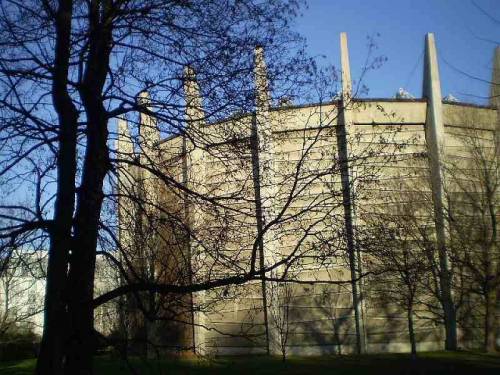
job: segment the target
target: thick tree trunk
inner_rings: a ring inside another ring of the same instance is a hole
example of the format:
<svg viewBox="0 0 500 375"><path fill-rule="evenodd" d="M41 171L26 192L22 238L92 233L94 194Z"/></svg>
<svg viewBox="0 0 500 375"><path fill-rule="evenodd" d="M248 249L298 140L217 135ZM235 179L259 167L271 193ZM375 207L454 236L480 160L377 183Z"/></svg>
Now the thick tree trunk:
<svg viewBox="0 0 500 375"><path fill-rule="evenodd" d="M77 247L70 263L69 285L74 292L70 298L68 308L70 323L69 327L70 334L66 347L66 353L65 374L92 374L92 361L96 340L94 333L93 320L93 309L90 302L93 298L93 294L95 262L95 251L85 251L84 245L89 250L88 244L91 240Z"/></svg>
<svg viewBox="0 0 500 375"><path fill-rule="evenodd" d="M50 242L46 286L44 322L44 330L36 369L36 373L42 375L62 375L64 355L64 343L67 319L66 308L66 294L65 290L67 277L68 256L71 245L71 230L75 199L76 156L77 123L78 115L67 89L67 84L69 64L72 9L72 1L60 1L56 16L56 40L54 66L54 77L52 91L53 103L58 115L59 125L59 148L57 158L57 189L54 210L53 225L50 229Z"/></svg>
<svg viewBox="0 0 500 375"><path fill-rule="evenodd" d="M90 2L89 24L90 26L89 51L82 84L79 89L87 119L86 134L86 146L81 185L79 190L74 229L74 248L70 263L68 282L72 295L68 305L70 324L70 337L67 347L65 370L66 375L91 374L93 365L92 360L96 344L94 329L93 305L96 252L99 229L99 223L103 199L103 183L110 164L107 144L108 138L108 116L102 95L107 76L112 42L112 28L108 20L111 2L106 0L101 2Z"/></svg>
<svg viewBox="0 0 500 375"><path fill-rule="evenodd" d="M72 292L68 308L70 320L70 336L67 348L67 354L65 374L92 374L92 359L96 344L96 338L94 334L94 319L92 302L94 294L94 280L97 242L99 229L99 222L103 198L103 182L109 166L109 157L106 143L108 135L106 118L104 109L99 106L87 111L89 121L87 140L87 145L82 180L78 200L74 231L75 243L70 261L69 280L68 284L71 288Z"/></svg>
<svg viewBox="0 0 500 375"><path fill-rule="evenodd" d="M66 255L69 242L67 239L66 230L62 228L53 234L49 252L45 299L44 326L43 333L37 365L36 373L42 375L57 374L62 374L64 351L64 337L66 322L66 314L64 292L64 286L66 283L66 270L67 268Z"/></svg>
<svg viewBox="0 0 500 375"><path fill-rule="evenodd" d="M70 262L70 268L68 280L68 284L72 290L72 294L69 299L68 309L70 322L70 336L66 347L67 355L65 369L65 374L92 374L92 359L96 342L93 323L94 319L92 302L94 293L94 280L98 226L102 201L102 180L96 170L89 172L90 176L85 177L79 197L78 207L75 224L75 244ZM100 168L96 164L96 169Z"/></svg>
<svg viewBox="0 0 500 375"><path fill-rule="evenodd" d="M69 304L70 330L71 334L67 349L66 374L92 374L92 358L96 343L93 323L94 319L92 302L94 294L94 280L99 219L101 214L103 181L107 168L107 150L104 143L103 149L99 151L93 150L93 147L89 147L85 163L86 166L81 191L79 197L78 207L75 224L75 244L72 256L70 260L70 268L68 284L73 292ZM88 166L93 164L93 168Z"/></svg>

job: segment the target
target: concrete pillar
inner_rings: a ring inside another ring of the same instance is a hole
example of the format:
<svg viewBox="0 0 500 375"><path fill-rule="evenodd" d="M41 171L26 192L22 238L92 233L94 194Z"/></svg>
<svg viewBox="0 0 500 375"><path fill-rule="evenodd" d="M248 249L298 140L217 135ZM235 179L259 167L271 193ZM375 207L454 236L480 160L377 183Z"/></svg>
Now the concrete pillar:
<svg viewBox="0 0 500 375"><path fill-rule="evenodd" d="M117 121L117 150L120 158L126 158L124 159L132 158L134 153L133 146L129 131L127 120L121 117Z"/></svg>
<svg viewBox="0 0 500 375"><path fill-rule="evenodd" d="M118 165L117 174L118 182L117 191L119 195L118 202L118 211L119 229L118 234L120 245L123 249L129 250L132 245L132 237L133 231L131 226L133 205L133 201L122 196L133 194L136 179L135 170L132 166L125 164ZM134 153L133 144L131 139L126 118L119 118L117 121L117 138L116 149L118 158L130 160L134 159Z"/></svg>
<svg viewBox="0 0 500 375"><path fill-rule="evenodd" d="M359 252L356 247L355 236L355 222L353 194L352 168L349 164L349 156L351 153L349 140L353 138L353 109L352 84L347 39L347 34L343 32L340 36L341 68L342 91L339 115L339 123L336 128L338 153L340 165L344 212L344 223L346 234L346 242L350 268L353 308L355 316L356 350L359 354L366 352L366 338L364 325L363 308L363 300L361 290L361 281L357 280L361 273L361 265L359 261Z"/></svg>
<svg viewBox="0 0 500 375"><path fill-rule="evenodd" d="M252 159L256 206L256 215L257 231L259 238L259 257L258 266L262 269L276 263L277 259L275 230L271 227L264 232L265 227L275 218L275 203L274 198L277 193L274 178L275 169L274 162L274 145L270 115L270 103L269 86L263 48L256 47L254 56L255 60L254 70L256 97L256 111L252 129L253 144L252 151ZM277 314L277 286L273 283L262 281L262 288L264 317L266 328L267 350L269 354L280 354L278 330L273 320L273 315ZM277 277L278 269L266 274L266 276Z"/></svg>
<svg viewBox="0 0 500 375"><path fill-rule="evenodd" d="M191 128L194 127L202 127L205 123L205 115L203 109L202 97L201 97L199 85L196 78L196 74L193 68L187 65L184 70L184 90L186 105L186 114L187 126Z"/></svg>
<svg viewBox="0 0 500 375"><path fill-rule="evenodd" d="M442 99L436 46L433 33L426 34L425 45L424 76L423 89L423 95L427 102L427 111L425 131L426 133L426 141L430 167L431 182L435 214L436 234L438 243L440 247L445 247L446 243L446 230L444 210L445 206L444 187L443 164L445 152L444 147L444 127L442 113Z"/></svg>
<svg viewBox="0 0 500 375"><path fill-rule="evenodd" d="M495 149L497 161L500 156L500 46L497 46L494 51L493 64L491 85L490 94L490 105L496 108L497 115L495 133ZM496 327L500 327L500 289L496 291L497 293L496 322ZM498 337L500 333L497 330L497 343L499 342L500 338ZM495 261L496 268L499 264Z"/></svg>
<svg viewBox="0 0 500 375"><path fill-rule="evenodd" d="M132 254L134 244L136 209L134 201L128 197L137 193L136 189L138 180L137 175L137 168L131 165L120 163L117 168L117 187L116 191L119 195L118 200L118 239L121 250L118 255L118 260L123 261L123 256L122 251L128 254ZM117 158L131 160L135 158L133 142L131 138L127 121L125 118L120 117L117 121L117 144L116 146ZM119 309L118 313L119 325L120 329L124 330L122 333L128 336L131 332L126 323L128 316L126 309ZM119 306L125 306L127 299L126 295L119 298ZM125 283L124 277L120 272L119 277L120 286Z"/></svg>
<svg viewBox="0 0 500 375"><path fill-rule="evenodd" d="M160 131L159 131L156 118L150 114L140 111L139 132L139 141L143 155L146 159L151 159L151 161L156 161L158 154L158 144L160 140ZM145 91L139 93L138 104L147 110L152 112L151 100L149 94Z"/></svg>
<svg viewBox="0 0 500 375"><path fill-rule="evenodd" d="M183 182L187 188L203 195L206 181L205 174L205 154L201 147L203 143L203 127L205 123L205 117L201 95L195 72L191 67L185 67L184 72L184 92L186 104L185 114L186 118L186 126L183 138ZM202 310L205 303L205 291L192 293L193 346L196 354L206 354L205 341L206 330L202 327L206 326L206 316ZM204 265L204 249L198 247L195 241L191 237L188 242L188 258L191 262L190 282L195 283L203 280L204 274L199 271ZM197 208L190 205L186 193L185 215L189 227L194 231L204 222L203 213L193 211ZM194 268L196 272L192 272Z"/></svg>
<svg viewBox="0 0 500 375"><path fill-rule="evenodd" d="M139 158L141 164L154 169L158 169L160 159L159 150L160 132L157 125L157 119L150 114L141 111L139 122L139 141L140 151ZM159 201L158 190L158 181L152 173L141 167L141 177L146 201L156 205ZM146 110L152 112L151 100L149 94L144 91L139 94L138 104ZM148 211L153 209L149 206Z"/></svg>
<svg viewBox="0 0 500 375"><path fill-rule="evenodd" d="M447 228L445 208L446 204L443 164L445 156L445 136L443 118L443 107L438 62L435 39L433 33L428 33L425 39L425 47L423 95L427 100L427 111L425 131L430 170L430 174L434 212L434 217L440 269L440 282L442 303L445 317L446 339L446 349L453 349L456 345L456 314L452 296L450 266L446 248L447 238Z"/></svg>
<svg viewBox="0 0 500 375"><path fill-rule="evenodd" d="M498 110L500 102L500 46L497 46L494 51L492 77L490 92L490 105L497 107Z"/></svg>
<svg viewBox="0 0 500 375"><path fill-rule="evenodd" d="M142 167L138 170L139 178L138 184L139 196L143 203L138 205L137 221L142 237L137 245L137 252L133 255L138 255L138 267L144 278L155 282L157 275L157 265L154 261L154 256L161 248L160 226L159 222L160 212L157 208L160 204L159 180L148 168L155 170L160 168L159 146L160 134L157 124L157 119L149 112L153 111L149 94L143 90L137 99L137 104L141 108L139 112L139 135L138 140L140 151L138 158ZM154 342L158 334L158 323L144 319L144 329L148 339ZM155 349L147 342L146 347L147 357L153 355ZM153 306L153 299L145 303Z"/></svg>
<svg viewBox="0 0 500 375"><path fill-rule="evenodd" d="M493 62L492 77L490 95L490 105L496 107L497 111L496 141L497 148L497 152L500 152L500 47L498 46L495 48Z"/></svg>
<svg viewBox="0 0 500 375"><path fill-rule="evenodd" d="M348 46L347 33L343 32L340 35L340 43L341 65L341 69L342 99L343 109L348 106L352 98L352 84ZM352 117L350 111L345 111L348 118L345 125L349 126L352 125Z"/></svg>
<svg viewBox="0 0 500 375"><path fill-rule="evenodd" d="M139 145L140 149L139 158L141 164L154 169L159 169L159 149L160 133L157 124L157 119L149 113L145 113L141 111L139 122ZM152 204L145 207L149 215L153 215L155 211L151 205L155 205L159 202L158 189L158 181L152 173L141 167L139 177L143 186L144 199ZM149 111L152 111L150 95L144 91L138 96L138 105Z"/></svg>

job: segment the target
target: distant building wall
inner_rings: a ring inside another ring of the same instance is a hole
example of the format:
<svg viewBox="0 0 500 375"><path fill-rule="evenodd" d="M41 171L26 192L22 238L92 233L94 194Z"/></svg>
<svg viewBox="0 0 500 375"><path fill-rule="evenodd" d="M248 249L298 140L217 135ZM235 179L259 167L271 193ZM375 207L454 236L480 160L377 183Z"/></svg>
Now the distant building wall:
<svg viewBox="0 0 500 375"><path fill-rule="evenodd" d="M12 322L12 328L31 331L40 336L43 332L45 284L46 262L46 253L39 252L34 254L27 254L17 253L12 257L6 270L0 277L0 316L3 318L7 312L6 320ZM98 256L96 264L95 292L97 295L107 292L119 285L116 272L102 256ZM117 320L116 306L111 302L96 309L94 314L95 318L95 328L104 335L111 333L116 326Z"/></svg>
<svg viewBox="0 0 500 375"><path fill-rule="evenodd" d="M195 107L188 115L189 126L195 126L206 147L202 149L193 145L187 137L173 137L160 142L161 157L168 174L183 175L184 183L192 190L215 197L230 196L232 191L247 199L232 203L238 210L219 213L207 210L200 204L190 201L187 216L196 240L188 239L194 277L202 279L209 273L217 274L219 265L207 255L199 244L203 242L237 254L244 264L259 232L265 225L267 211L276 214L282 208L293 182L293 167L299 162L303 168L322 176L304 187L294 200L290 211L298 214L299 219L287 222L271 233L267 232L260 245L264 264L287 256L296 250L295 245L306 232L305 228L310 221L321 220L303 251L322 251L321 246L336 246L350 256L320 264L303 262L301 266L290 270L298 279L344 281L341 285L293 285L286 302L282 294L274 295L274 290L282 290L276 282L252 282L247 285L193 294L193 323L194 345L200 353L213 352L220 354L276 353L276 323L279 305L289 306L290 331L287 346L291 353L308 354L393 351L409 351L405 312L385 299L375 276L358 281L367 263L356 249L356 229L363 226L377 207L384 206L398 184L410 190L422 181L429 182L428 194L433 197L435 217L431 219L438 242L446 243L444 188L445 172L441 169L445 160L460 156L468 159L456 134L479 128L487 148L495 140L499 125L498 108L443 102L441 98L437 60L430 59L426 68L424 99L358 99L352 97L346 42L345 38L342 61L343 95L341 100L322 104L270 108L267 96L257 93L257 112L214 124L202 124L202 104L197 86L189 86L186 91ZM420 305L420 315L415 320L419 350L434 350L443 348L443 330ZM479 334L472 318L458 327L462 346L470 345ZM160 203L174 207L183 203L166 191L160 195ZM261 72L257 71L257 90L267 90L267 84L259 81ZM436 54L433 38L427 38L427 48ZM255 212L260 210L265 223L260 223ZM228 277L235 269L220 269ZM360 344L355 338L359 329L363 338ZM339 241L338 230L346 235ZM223 218L225 225L217 226Z"/></svg>

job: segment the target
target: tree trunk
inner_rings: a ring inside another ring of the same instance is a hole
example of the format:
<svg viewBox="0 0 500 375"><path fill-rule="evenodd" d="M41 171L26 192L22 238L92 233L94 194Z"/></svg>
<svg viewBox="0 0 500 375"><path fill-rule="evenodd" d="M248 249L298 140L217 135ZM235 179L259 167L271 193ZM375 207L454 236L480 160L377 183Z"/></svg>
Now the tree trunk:
<svg viewBox="0 0 500 375"><path fill-rule="evenodd" d="M456 316L456 312L452 302L448 298L447 302L443 303L444 314L446 339L445 340L445 349L451 351L456 351L458 346L457 343L457 331Z"/></svg>
<svg viewBox="0 0 500 375"><path fill-rule="evenodd" d="M55 17L56 37L52 94L52 99L58 115L59 127L59 146L57 158L57 188L54 209L53 224L49 230L50 242L47 272L45 300L44 327L41 345L35 373L42 375L59 375L63 372L64 344L67 318L66 309L66 295L65 291L67 276L68 254L71 247L71 230L75 199L76 156L77 123L78 115L67 89L70 52L72 8L72 1L60 1Z"/></svg>
<svg viewBox="0 0 500 375"><path fill-rule="evenodd" d="M89 116L90 121L82 181L78 198L78 205L75 222L75 244L72 256L70 260L69 283L72 293L68 309L70 320L71 335L67 350L66 374L92 374L92 359L95 348L96 340L94 333L94 321L92 301L94 294L94 280L99 221L103 198L103 182L109 166L108 151L106 144L108 134L107 127L107 122L104 117L104 111L97 109L94 115L98 117Z"/></svg>
<svg viewBox="0 0 500 375"><path fill-rule="evenodd" d="M410 305L407 310L408 328L409 336L411 347L411 352L412 358L416 358L417 352L416 344L416 340L414 331L413 312L413 306Z"/></svg>
<svg viewBox="0 0 500 375"><path fill-rule="evenodd" d="M66 322L66 314L64 292L63 287L66 283L66 273L67 265L66 260L67 242L64 237L63 233L55 233L50 244L45 297L44 323L43 334L37 364L36 373L42 375L54 374L55 375L62 374L64 353L64 337Z"/></svg>
<svg viewBox="0 0 500 375"><path fill-rule="evenodd" d="M92 360L96 344L94 329L93 305L96 252L99 229L99 223L103 199L103 183L110 166L108 145L108 116L102 95L102 91L106 81L112 42L112 26L102 18L102 14L108 14L111 3L107 1L91 3L89 18L90 32L89 52L82 83L78 90L85 110L87 123L85 156L82 171L82 181L79 191L74 230L74 247L69 270L69 285L72 293L68 307L70 322L70 339L67 346L67 355L65 369L67 375L92 374Z"/></svg>
<svg viewBox="0 0 500 375"><path fill-rule="evenodd" d="M81 190L75 226L75 245L71 259L68 284L71 288L72 294L69 300L68 310L70 321L70 330L71 334L67 346L67 356L65 370L66 374L92 374L92 359L96 344L96 338L94 334L94 319L92 302L94 294L94 281L98 227L102 201L102 185L104 176L98 170L102 168L95 168L90 173L87 183L81 184L86 188Z"/></svg>
<svg viewBox="0 0 500 375"><path fill-rule="evenodd" d="M489 289L485 296L485 310L484 333L484 348L486 352L496 352L496 306L497 302L496 297L496 290L492 288Z"/></svg>

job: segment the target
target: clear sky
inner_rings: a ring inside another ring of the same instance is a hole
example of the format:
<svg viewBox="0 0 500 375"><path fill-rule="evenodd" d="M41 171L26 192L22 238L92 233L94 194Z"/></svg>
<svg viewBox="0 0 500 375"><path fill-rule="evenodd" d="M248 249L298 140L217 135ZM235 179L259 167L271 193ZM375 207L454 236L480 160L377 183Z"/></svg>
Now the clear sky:
<svg viewBox="0 0 500 375"><path fill-rule="evenodd" d="M353 79L358 78L367 54L367 36L379 33L377 40L378 50L374 53L387 57L387 62L379 69L370 73L363 82L370 88L369 97L389 97L394 95L399 87L403 87L417 97L421 95L422 81L424 38L426 33L431 32L435 34L438 51L443 97L450 93L462 101L484 103L489 93L489 84L474 79L468 78L456 69L485 80L491 80L492 59L495 43L500 43L500 0L308 0L308 7L297 21L296 29L307 39L309 53L313 55L326 55L326 61L338 67L340 63L339 46L339 34L343 31L347 32ZM483 13L473 2L488 13Z"/></svg>

